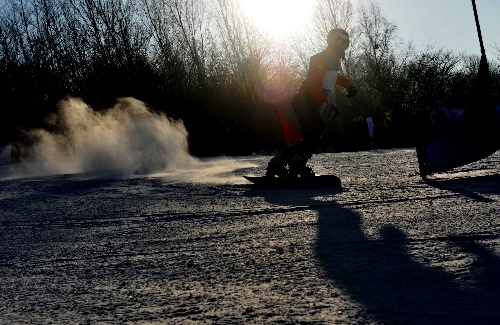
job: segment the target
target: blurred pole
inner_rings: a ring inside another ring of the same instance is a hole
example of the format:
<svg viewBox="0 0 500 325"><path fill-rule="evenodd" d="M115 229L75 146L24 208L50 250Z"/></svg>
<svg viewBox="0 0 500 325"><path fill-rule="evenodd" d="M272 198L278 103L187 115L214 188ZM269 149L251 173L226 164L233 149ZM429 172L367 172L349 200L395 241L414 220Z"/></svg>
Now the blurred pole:
<svg viewBox="0 0 500 325"><path fill-rule="evenodd" d="M485 49L484 49L482 37L480 28L478 16L476 6L475 0L472 0L473 9L475 18L476 26L478 34L481 49L481 53L485 58Z"/></svg>

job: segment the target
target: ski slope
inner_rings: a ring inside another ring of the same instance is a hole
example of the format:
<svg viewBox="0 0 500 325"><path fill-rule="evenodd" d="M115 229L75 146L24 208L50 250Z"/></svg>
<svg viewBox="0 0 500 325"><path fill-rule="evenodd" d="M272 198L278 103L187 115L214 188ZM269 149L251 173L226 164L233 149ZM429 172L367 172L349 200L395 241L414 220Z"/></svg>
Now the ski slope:
<svg viewBox="0 0 500 325"><path fill-rule="evenodd" d="M200 160L196 168L174 169L154 174L110 176L88 173L33 175L35 165L0 165L0 323L19 324L35 323L234 324L265 323L369 324L494 324L500 317L498 294L500 290L500 153L449 173L436 174L426 183L420 177L414 148L315 155L310 163L318 174L337 174L342 180L342 189L294 189L284 190L254 189L241 175L261 175L270 156L223 157Z"/></svg>

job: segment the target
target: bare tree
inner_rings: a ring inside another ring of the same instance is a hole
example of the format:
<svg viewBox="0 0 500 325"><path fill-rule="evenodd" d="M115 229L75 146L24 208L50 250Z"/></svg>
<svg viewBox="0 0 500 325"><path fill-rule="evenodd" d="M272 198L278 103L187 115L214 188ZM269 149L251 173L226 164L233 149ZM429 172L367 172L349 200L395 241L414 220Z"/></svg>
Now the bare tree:
<svg viewBox="0 0 500 325"><path fill-rule="evenodd" d="M238 79L241 88L247 95L252 93L252 85L257 75L263 71L262 66L268 51L268 43L262 40L266 39L258 31L250 20L243 13L237 0L214 0L214 10L215 26L218 33L217 35L231 71Z"/></svg>
<svg viewBox="0 0 500 325"><path fill-rule="evenodd" d="M397 29L395 24L387 20L382 13L378 5L372 1L367 4L362 4L358 7L357 16L357 28L358 34L356 38L357 45L352 59L355 61L351 66L351 78L355 80L360 90L360 96L356 99L359 101L365 101L364 106L365 114L373 114L377 112L381 115L392 109L395 101L393 77L400 66L397 59L396 50L399 45L396 33ZM358 114L364 113L358 110Z"/></svg>
<svg viewBox="0 0 500 325"><path fill-rule="evenodd" d="M326 37L329 31L334 28L342 28L346 30L350 33L352 44L346 55L347 58L355 47L357 36L357 29L355 23L355 11L351 0L315 0L312 11L311 20L305 27L303 32L293 36L293 41L292 46L298 56L302 66L303 72L307 71L310 56L322 50L326 47Z"/></svg>
<svg viewBox="0 0 500 325"><path fill-rule="evenodd" d="M208 25L205 7L201 5L204 3L195 0L183 1L175 0L169 1L166 5L172 18L175 27L174 31L178 42L186 54L189 59L189 64L194 67L193 72L200 89L204 89L206 86L205 76L206 78L206 71L204 62L205 54L204 42L207 41L203 38L207 32Z"/></svg>

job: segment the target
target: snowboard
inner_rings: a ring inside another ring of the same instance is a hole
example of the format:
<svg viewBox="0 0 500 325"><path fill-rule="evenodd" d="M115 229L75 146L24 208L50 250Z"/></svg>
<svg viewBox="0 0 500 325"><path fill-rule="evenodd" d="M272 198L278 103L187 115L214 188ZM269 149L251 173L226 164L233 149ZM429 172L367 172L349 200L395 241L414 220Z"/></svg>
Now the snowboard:
<svg viewBox="0 0 500 325"><path fill-rule="evenodd" d="M318 175L311 177L277 177L255 176L242 176L246 179L253 183L254 187L267 188L326 188L341 187L341 180L337 176L333 175Z"/></svg>

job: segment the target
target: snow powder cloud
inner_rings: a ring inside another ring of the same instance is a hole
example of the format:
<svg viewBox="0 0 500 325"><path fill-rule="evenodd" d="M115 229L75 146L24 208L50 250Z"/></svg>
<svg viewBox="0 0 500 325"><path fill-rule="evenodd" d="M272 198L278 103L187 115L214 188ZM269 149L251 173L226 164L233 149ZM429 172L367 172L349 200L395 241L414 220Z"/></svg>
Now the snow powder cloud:
<svg viewBox="0 0 500 325"><path fill-rule="evenodd" d="M130 97L119 98L113 107L97 112L79 98L67 98L59 102L58 111L47 118L48 128L32 130L28 133L34 140L34 144L27 150L30 163L23 164L23 174L35 176L84 173L89 174L100 174L120 176L154 174L164 173L173 177L177 180L215 182L214 176L218 173L226 173L237 168L250 167L234 163L231 159L221 158L214 164L214 160L203 162L189 154L187 137L188 133L182 121L169 118L163 113L153 111L142 101Z"/></svg>

